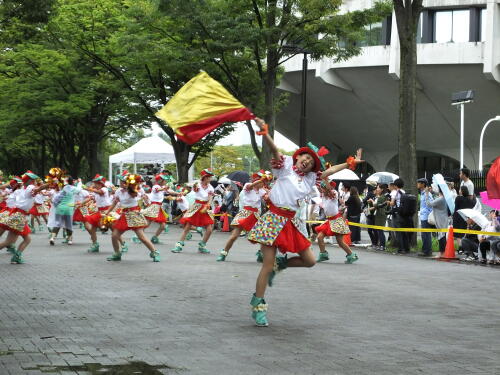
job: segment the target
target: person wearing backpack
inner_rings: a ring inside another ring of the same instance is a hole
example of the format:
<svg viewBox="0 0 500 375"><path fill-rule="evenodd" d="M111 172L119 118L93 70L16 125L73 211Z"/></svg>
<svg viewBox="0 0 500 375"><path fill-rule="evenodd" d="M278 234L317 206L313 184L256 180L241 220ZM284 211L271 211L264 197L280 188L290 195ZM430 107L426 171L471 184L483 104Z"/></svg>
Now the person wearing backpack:
<svg viewBox="0 0 500 375"><path fill-rule="evenodd" d="M390 205L392 208L394 224L396 228L414 228L413 217L416 207L412 208L414 202L416 206L416 201L414 196L407 195L403 189L404 185L403 179L399 178L394 181L396 189L391 192L391 200ZM399 245L398 254L405 254L410 252L410 246L411 232L401 232L397 231L396 235Z"/></svg>

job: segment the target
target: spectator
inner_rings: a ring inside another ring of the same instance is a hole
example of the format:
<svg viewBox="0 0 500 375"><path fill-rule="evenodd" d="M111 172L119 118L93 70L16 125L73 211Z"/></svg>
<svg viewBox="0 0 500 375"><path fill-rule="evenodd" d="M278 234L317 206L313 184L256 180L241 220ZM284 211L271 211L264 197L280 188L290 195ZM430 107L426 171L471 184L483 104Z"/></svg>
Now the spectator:
<svg viewBox="0 0 500 375"><path fill-rule="evenodd" d="M481 260L487 260L486 251L490 250L491 255L490 264L500 264L498 260L500 255L500 237L496 236L485 236L482 235L478 236L480 244L480 253L477 255L480 256ZM500 232L500 218L497 211L491 210L488 216L489 221L487 225L480 230L490 232Z"/></svg>
<svg viewBox="0 0 500 375"><path fill-rule="evenodd" d="M430 228L431 226L428 222L428 217L432 211L432 207L427 204L426 196L429 195L428 199L429 203L433 201L432 195L429 189L426 189L429 185L426 178L421 178L417 180L417 188L420 192L420 211L419 216L420 224L421 228ZM432 237L430 232L421 232L422 244L422 251L419 256L427 257L432 255Z"/></svg>
<svg viewBox="0 0 500 375"><path fill-rule="evenodd" d="M448 228L449 220L448 209L447 204L442 191L438 185L436 193L438 193L438 198L431 200L431 194L425 194L426 205L432 207L433 212L435 221L435 227L439 229L444 229ZM438 232L439 249L440 255L437 257L443 257L446 245L446 233L442 232ZM430 192L431 188L426 186L426 191Z"/></svg>
<svg viewBox="0 0 500 375"><path fill-rule="evenodd" d="M401 205L401 199L405 192L403 189L404 185L403 179L399 178L394 181L395 189L391 193L391 200L390 204L393 209L393 218L394 224L396 228L414 228L413 218L410 216L405 216L399 213L399 209ZM398 240L399 248L397 252L400 254L410 253L410 245L411 233L407 232L397 232L396 236Z"/></svg>
<svg viewBox="0 0 500 375"><path fill-rule="evenodd" d="M467 196L470 195L474 195L474 185L472 181L470 179L470 170L467 168L462 168L460 171L459 177L461 181L460 188L463 186L467 186L468 192Z"/></svg>
<svg viewBox="0 0 500 375"><path fill-rule="evenodd" d="M372 205L371 209L374 215L374 225L379 226L385 226L387 218L386 209L388 201L390 198L389 190L388 189L387 184L379 184L375 190L375 200L372 200ZM383 230L374 230L377 237L377 250L385 251L386 246L386 242L385 235Z"/></svg>
<svg viewBox="0 0 500 375"><path fill-rule="evenodd" d="M455 211L453 215L453 225L454 229L467 229L467 224L460 214L459 215L458 210L463 209L471 209L475 207L477 200L474 195L468 195L468 187L464 185L461 185L460 190L460 194L455 199ZM460 240L466 235L463 233L454 233L454 238L456 238L458 247L461 247Z"/></svg>
<svg viewBox="0 0 500 375"><path fill-rule="evenodd" d="M345 201L346 211L345 216L349 222L358 223L360 222L361 210L361 201L359 195L358 190L355 186L351 186L349 192L349 198ZM351 239L354 244L359 244L361 240L360 235L360 227L356 226L349 226L351 233Z"/></svg>
<svg viewBox="0 0 500 375"><path fill-rule="evenodd" d="M375 191L376 189L376 183L372 181L367 181L367 192L365 198L363 199L363 203L362 207L366 217L366 224L370 225L374 225L375 219L375 210L372 210L374 202L376 199ZM370 238L373 248L377 248L378 240L378 236L376 230L369 227L367 231Z"/></svg>
<svg viewBox="0 0 500 375"><path fill-rule="evenodd" d="M476 253L478 252L479 244L479 240L478 235L474 234L466 234L464 238L461 240L461 244L462 248L466 255L465 261L474 261L478 259ZM482 229L470 218L466 220L467 225L467 229L480 231ZM483 249L483 251L486 251L485 247L486 243L481 246ZM484 263L486 263L486 259L484 259Z"/></svg>

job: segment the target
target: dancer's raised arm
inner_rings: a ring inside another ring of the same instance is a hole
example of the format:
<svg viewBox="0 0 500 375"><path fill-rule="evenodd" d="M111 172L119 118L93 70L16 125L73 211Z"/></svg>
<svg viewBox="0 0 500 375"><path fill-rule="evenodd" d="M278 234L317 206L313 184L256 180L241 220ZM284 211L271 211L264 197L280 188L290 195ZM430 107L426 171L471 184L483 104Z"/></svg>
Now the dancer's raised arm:
<svg viewBox="0 0 500 375"><path fill-rule="evenodd" d="M354 169L355 169L356 165L364 162L365 161L361 159L362 157L362 150L361 148L357 150L356 155L355 157L350 156L346 161L345 163L334 165L327 169L322 173L321 178L323 179L335 173L347 168Z"/></svg>
<svg viewBox="0 0 500 375"><path fill-rule="evenodd" d="M269 136L268 131L268 126L265 122L265 121L260 118L256 117L255 120L256 124L259 128L260 130L260 134L267 143L269 146L274 159L278 160L281 158L281 154L278 149L273 139Z"/></svg>

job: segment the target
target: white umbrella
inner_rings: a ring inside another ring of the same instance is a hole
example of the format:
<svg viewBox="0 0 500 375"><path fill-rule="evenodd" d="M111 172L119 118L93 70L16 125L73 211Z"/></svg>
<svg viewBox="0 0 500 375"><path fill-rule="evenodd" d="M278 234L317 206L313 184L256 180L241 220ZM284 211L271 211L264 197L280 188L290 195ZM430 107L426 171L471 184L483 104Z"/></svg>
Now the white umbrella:
<svg viewBox="0 0 500 375"><path fill-rule="evenodd" d="M218 183L223 184L229 185L233 182L230 179L225 176L221 177L218 181Z"/></svg>
<svg viewBox="0 0 500 375"><path fill-rule="evenodd" d="M455 210L455 201L447 184L442 175L438 173L433 175L432 180L434 185L438 185L442 192L445 199L447 205L451 213L453 214Z"/></svg>
<svg viewBox="0 0 500 375"><path fill-rule="evenodd" d="M464 219L465 220L470 219L476 223L476 224L482 228L484 228L489 224L489 220L483 215L478 211L473 209L460 209L457 211Z"/></svg>
<svg viewBox="0 0 500 375"><path fill-rule="evenodd" d="M329 180L351 180L351 181L355 180L359 180L359 177L353 171L348 169L344 169L329 176Z"/></svg>
<svg viewBox="0 0 500 375"><path fill-rule="evenodd" d="M393 173L389 172L376 172L368 177L365 181L372 181L378 183L383 183L388 184L394 182L399 176Z"/></svg>

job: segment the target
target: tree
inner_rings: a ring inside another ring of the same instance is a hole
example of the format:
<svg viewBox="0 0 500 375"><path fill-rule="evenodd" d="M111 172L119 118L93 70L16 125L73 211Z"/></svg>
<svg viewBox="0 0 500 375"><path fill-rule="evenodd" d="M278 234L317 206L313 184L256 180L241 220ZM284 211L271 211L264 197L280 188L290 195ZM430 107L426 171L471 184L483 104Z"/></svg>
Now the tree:
<svg viewBox="0 0 500 375"><path fill-rule="evenodd" d="M266 120L269 125L270 135L273 137L276 113L285 98L276 91L282 70L280 65L291 57L284 47L288 44L294 44L311 53L312 58L331 57L336 60L346 59L360 52L354 42L360 38L363 27L380 19L391 12L391 7L386 3L377 3L373 9L343 14L339 14L341 0L283 0L234 0L230 1L214 0L160 0L161 9L166 16L174 18L176 22L171 25L176 35L175 41L184 45L207 64L205 69L210 69L217 78L241 101ZM270 154L266 143L260 152L251 125L247 123L254 152L259 157L261 166L267 169Z"/></svg>
<svg viewBox="0 0 500 375"><path fill-rule="evenodd" d="M409 191L416 192L415 182L417 178L416 124L416 109L417 51L416 53L417 46L416 41L418 21L423 8L422 4L422 0L393 0L400 45L400 70L399 93L399 135L398 139L399 169L400 177L404 180Z"/></svg>

